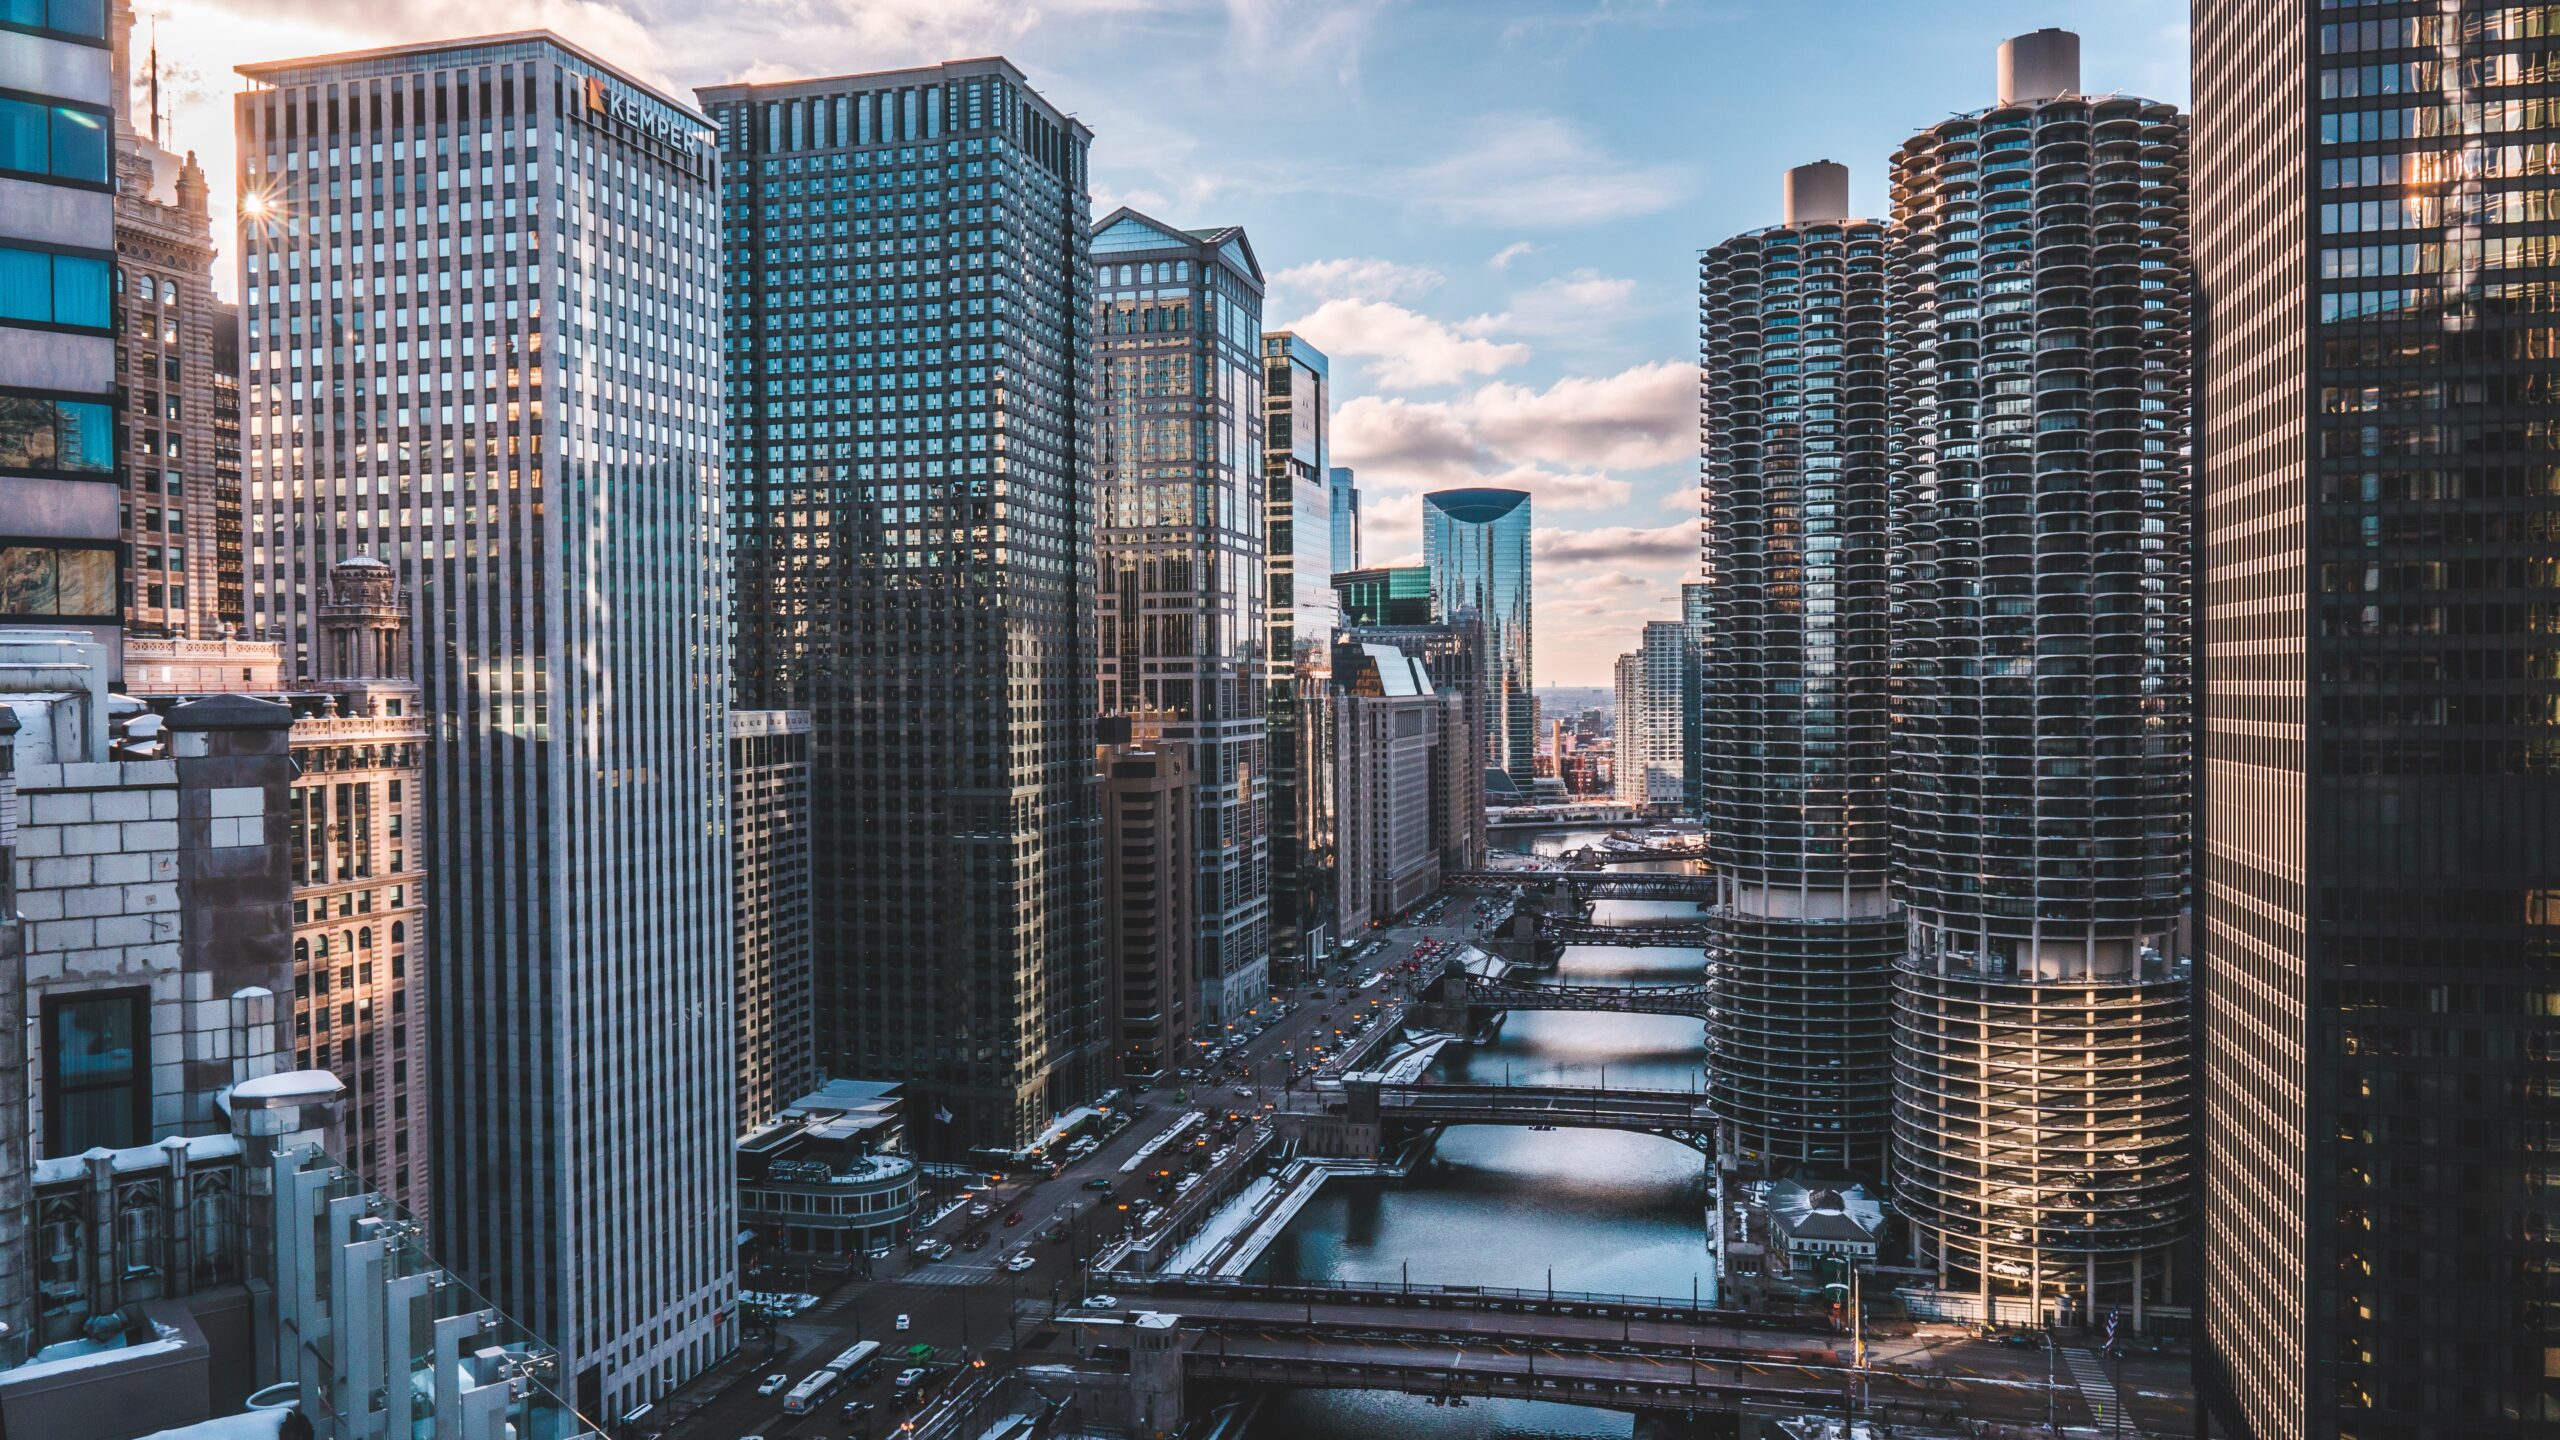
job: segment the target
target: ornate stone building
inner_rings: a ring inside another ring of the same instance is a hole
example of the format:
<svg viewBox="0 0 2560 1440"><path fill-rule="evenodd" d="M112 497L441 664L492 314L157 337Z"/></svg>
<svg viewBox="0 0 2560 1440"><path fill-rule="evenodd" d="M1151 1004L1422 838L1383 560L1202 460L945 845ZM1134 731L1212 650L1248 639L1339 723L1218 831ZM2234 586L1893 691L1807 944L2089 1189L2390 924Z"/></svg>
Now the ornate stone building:
<svg viewBox="0 0 2560 1440"><path fill-rule="evenodd" d="M134 636L211 637L240 622L239 478L235 462L228 479L229 542L218 519L227 502L216 466L216 334L227 323L210 285L216 252L209 217L207 180L192 151L181 157L159 143L156 112L137 127L128 96L119 95L115 119L115 284L120 296L116 372L126 442L119 530L130 555L120 603L127 632ZM122 47L131 26L130 6L119 0L110 32ZM151 93L157 95L155 54Z"/></svg>
<svg viewBox="0 0 2560 1440"><path fill-rule="evenodd" d="M291 752L298 768L285 810L293 926L293 1068L331 1070L347 1087L331 1146L345 1164L409 1213L423 1220L431 1191L427 1149L425 889L420 835L421 769L428 734L410 657L406 604L388 564L357 555L333 567L324 583L311 673L284 684L280 644L273 640L129 639L126 657L128 687L153 703L209 692L247 692L291 707Z"/></svg>

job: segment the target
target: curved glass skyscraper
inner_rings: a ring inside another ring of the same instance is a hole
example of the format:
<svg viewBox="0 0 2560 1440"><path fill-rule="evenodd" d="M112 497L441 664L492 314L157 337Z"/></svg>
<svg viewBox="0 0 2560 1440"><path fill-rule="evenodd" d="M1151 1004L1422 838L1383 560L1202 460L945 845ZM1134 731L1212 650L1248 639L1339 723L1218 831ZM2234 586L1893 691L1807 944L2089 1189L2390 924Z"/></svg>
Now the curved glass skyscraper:
<svg viewBox="0 0 2560 1440"><path fill-rule="evenodd" d="M1735 1158L1772 1173L1808 1168L1881 1178L1889 1107L1891 974L1905 936L1890 893L1885 226L1847 215L1847 168L1826 161L1789 172L1785 223L1731 238L1700 259L1706 591L1703 770L1717 897L1710 909L1710 1097Z"/></svg>
<svg viewBox="0 0 2560 1440"><path fill-rule="evenodd" d="M2080 93L2077 36L2048 29L2002 47L1998 104L1923 130L1895 155L1891 319L1896 684L1896 863L1911 945L1898 977L1894 1160L1897 1198L1915 1226L1923 1262L1982 1294L2128 1313L2168 1296L2170 1256L2191 1219L2192 1069L2188 973L2179 949L2190 831L2187 585L2190 281L2185 120L2169 104Z"/></svg>
<svg viewBox="0 0 2560 1440"><path fill-rule="evenodd" d="M1505 771L1524 796L1534 788L1536 742L1535 704L1532 685L1531 564L1531 497L1527 492L1492 488L1469 488L1429 493L1424 498L1424 550L1437 620L1449 624L1473 623L1479 628L1485 677L1478 716L1486 737L1488 766Z"/></svg>

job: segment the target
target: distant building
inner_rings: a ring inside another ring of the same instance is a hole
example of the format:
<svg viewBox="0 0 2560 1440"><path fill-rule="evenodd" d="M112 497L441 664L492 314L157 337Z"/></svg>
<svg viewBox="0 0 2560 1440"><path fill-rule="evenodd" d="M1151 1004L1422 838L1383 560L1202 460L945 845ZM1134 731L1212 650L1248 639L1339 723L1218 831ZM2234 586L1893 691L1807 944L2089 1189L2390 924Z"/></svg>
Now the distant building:
<svg viewBox="0 0 2560 1440"><path fill-rule="evenodd" d="M1688 697L1695 668L1690 628L1682 622L1653 621L1644 625L1636 678L1634 722L1622 708L1619 727L1620 794L1630 803L1657 812L1675 812L1683 805L1687 742L1685 723L1690 707Z"/></svg>
<svg viewBox="0 0 2560 1440"><path fill-rule="evenodd" d="M1327 479L1330 425L1329 361L1300 335L1268 333L1262 339L1264 384L1263 475L1268 563L1266 576L1267 752L1269 766L1271 959L1293 977L1331 949L1331 778L1318 768L1319 755L1330 747L1316 742L1299 711L1308 670L1327 667L1336 624L1334 535Z"/></svg>
<svg viewBox="0 0 2560 1440"><path fill-rule="evenodd" d="M1432 623L1435 617L1430 571L1422 566L1338 570L1331 579L1342 626L1420 625Z"/></svg>
<svg viewBox="0 0 2560 1440"><path fill-rule="evenodd" d="M1487 763L1505 771L1521 792L1529 788L1535 773L1536 707L1533 688L1532 605L1532 503L1527 491L1472 488L1428 493L1423 498L1425 564L1431 576L1434 622L1477 626L1485 675L1484 715Z"/></svg>
<svg viewBox="0 0 2560 1440"><path fill-rule="evenodd" d="M225 507L219 459L216 349L226 318L211 289L216 247L210 219L208 182L192 151L181 157L162 146L159 128L157 74L148 87L156 111L137 124L125 92L119 91L115 132L117 181L115 200L118 289L122 304L118 366L126 446L122 521L128 558L121 606L129 636L213 637L241 618L237 461L229 472L228 534L218 518ZM128 44L132 18L129 0L114 0L116 44ZM226 592L236 603L227 616L220 607Z"/></svg>
<svg viewBox="0 0 2560 1440"><path fill-rule="evenodd" d="M1471 754L1482 754L1484 678L1480 631L1471 626L1416 624L1412 625L1363 625L1344 628L1340 640L1353 646L1389 645L1405 658L1419 663L1435 694L1457 698ZM1489 785L1508 782L1507 773L1479 765L1448 776L1447 818L1438 847L1444 851L1444 864L1451 869L1471 869L1480 866L1486 847L1485 810Z"/></svg>
<svg viewBox="0 0 2560 1440"><path fill-rule="evenodd" d="M1187 883L1194 841L1196 779L1185 746L1134 742L1102 745L1097 761L1103 778L1105 943L1108 960L1112 1050L1120 1078L1148 1077L1179 1066L1199 1014L1198 979L1194 958L1193 886Z"/></svg>
<svg viewBox="0 0 2560 1440"><path fill-rule="evenodd" d="M1437 692L1421 662L1389 645L1347 642L1337 647L1333 684L1336 699L1341 800L1339 924L1346 937L1383 924L1437 891L1444 870L1472 868L1481 862L1482 802L1470 781L1482 771L1460 696Z"/></svg>
<svg viewBox="0 0 2560 1440"><path fill-rule="evenodd" d="M294 1069L332 1071L345 1087L331 1144L339 1159L421 1221L431 1215L427 890L422 820L427 725L413 671L406 603L389 566L359 555L332 567L317 614L323 634L312 652L317 672L285 679L281 643L272 640L141 638L127 642L127 689L165 711L192 695L250 695L288 708L295 773L287 822L293 917Z"/></svg>
<svg viewBox="0 0 2560 1440"><path fill-rule="evenodd" d="M1357 569L1360 565L1360 493L1356 485L1354 471L1347 467L1331 467L1328 472L1328 483L1333 565L1337 571Z"/></svg>
<svg viewBox="0 0 2560 1440"><path fill-rule="evenodd" d="M1707 709L1706 662L1712 629L1711 591L1706 583L1691 582L1681 585L1682 623L1688 629L1681 689L1682 717L1682 814L1702 818L1706 809L1708 763L1706 757Z"/></svg>
<svg viewBox="0 0 2560 1440"><path fill-rule="evenodd" d="M918 1213L918 1166L909 1151L902 1087L892 1083L833 1079L796 1098L742 1136L737 1145L740 1225L755 1237L757 1260L834 1258L883 1255L912 1231Z"/></svg>
<svg viewBox="0 0 2560 1440"><path fill-rule="evenodd" d="M811 719L806 711L731 710L729 718L730 831L735 901L738 1124L741 1134L763 1123L817 1080L812 1013Z"/></svg>
<svg viewBox="0 0 2560 1440"><path fill-rule="evenodd" d="M1641 727L1643 711L1643 655L1639 652L1618 655L1612 668L1616 703L1613 752L1614 794L1622 803L1640 807L1644 802L1644 777L1635 737Z"/></svg>
<svg viewBox="0 0 2560 1440"><path fill-rule="evenodd" d="M1185 231L1123 207L1096 224L1093 235L1106 460L1094 514L1101 714L1132 718L1163 743L1186 746L1194 779L1195 951L1203 1019L1238 1017L1268 994L1271 858L1266 577L1294 579L1294 556L1274 557L1266 543L1272 458L1263 438L1270 380L1259 329L1264 281L1248 239L1237 226ZM1315 395L1310 440L1322 442L1322 381L1312 349L1276 356L1284 391L1303 385ZM1308 472L1306 461L1286 454L1275 461L1283 474ZM1280 407L1291 417L1311 402L1285 392Z"/></svg>

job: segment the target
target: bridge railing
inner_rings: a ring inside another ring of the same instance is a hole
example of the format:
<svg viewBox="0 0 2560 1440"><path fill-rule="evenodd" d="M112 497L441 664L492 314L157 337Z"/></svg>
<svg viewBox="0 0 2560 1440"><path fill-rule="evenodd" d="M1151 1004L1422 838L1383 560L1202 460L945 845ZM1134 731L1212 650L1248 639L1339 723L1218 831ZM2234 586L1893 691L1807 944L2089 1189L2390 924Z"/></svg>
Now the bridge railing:
<svg viewBox="0 0 2560 1440"><path fill-rule="evenodd" d="M1835 1327L1819 1319L1713 1307L1672 1297L1475 1285L1421 1285L1395 1282L1331 1281L1320 1285L1286 1284L1197 1276L1111 1276L1096 1279L1126 1291L1293 1304L1339 1304L1423 1310L1473 1311L1667 1322L1827 1337L1837 1334Z"/></svg>

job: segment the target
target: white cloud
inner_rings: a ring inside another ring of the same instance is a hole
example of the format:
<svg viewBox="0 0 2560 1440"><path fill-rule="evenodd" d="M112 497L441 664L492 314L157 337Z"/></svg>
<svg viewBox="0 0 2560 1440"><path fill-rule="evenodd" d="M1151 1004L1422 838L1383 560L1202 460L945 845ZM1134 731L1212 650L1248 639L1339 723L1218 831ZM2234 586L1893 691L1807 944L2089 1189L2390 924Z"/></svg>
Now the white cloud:
<svg viewBox="0 0 2560 1440"><path fill-rule="evenodd" d="M1526 241L1517 241L1499 250L1486 261L1488 267L1498 272L1505 270L1515 261L1537 253L1543 248Z"/></svg>
<svg viewBox="0 0 2560 1440"><path fill-rule="evenodd" d="M1320 302L1335 299L1388 300L1422 294L1443 284L1445 277L1435 268L1367 257L1348 257L1312 261L1282 269L1270 277L1274 288L1304 294Z"/></svg>
<svg viewBox="0 0 2560 1440"><path fill-rule="evenodd" d="M1504 453L1528 460L1573 467L1635 469L1670 463L1694 453L1696 428L1696 371L1689 364L1667 361L1634 367L1607 377L1568 376L1539 392L1508 384L1487 385L1467 400L1467 413L1489 444Z"/></svg>
<svg viewBox="0 0 2560 1440"><path fill-rule="evenodd" d="M1527 359L1529 347L1462 335L1438 320L1387 302L1345 298L1326 301L1307 315L1280 328L1300 334L1333 359L1360 359L1377 382L1391 389L1414 389L1448 384L1476 375L1490 374Z"/></svg>
<svg viewBox="0 0 2560 1440"><path fill-rule="evenodd" d="M1544 335L1587 341L1632 313L1638 285L1633 279L1606 276L1586 267L1514 293L1505 311L1473 317L1460 325L1460 331L1471 335L1514 334Z"/></svg>
<svg viewBox="0 0 2560 1440"><path fill-rule="evenodd" d="M1637 164L1609 153L1568 122L1550 115L1490 116L1467 128L1480 138L1470 146L1404 173L1395 192L1453 221L1551 229L1659 213L1681 199L1690 187L1690 172L1677 166Z"/></svg>
<svg viewBox="0 0 2560 1440"><path fill-rule="evenodd" d="M1611 569L1633 566L1657 566L1667 562L1695 562L1699 554L1700 530L1695 520L1656 527L1610 526L1584 530L1541 529L1533 533L1533 554L1536 561L1558 565L1590 565Z"/></svg>

